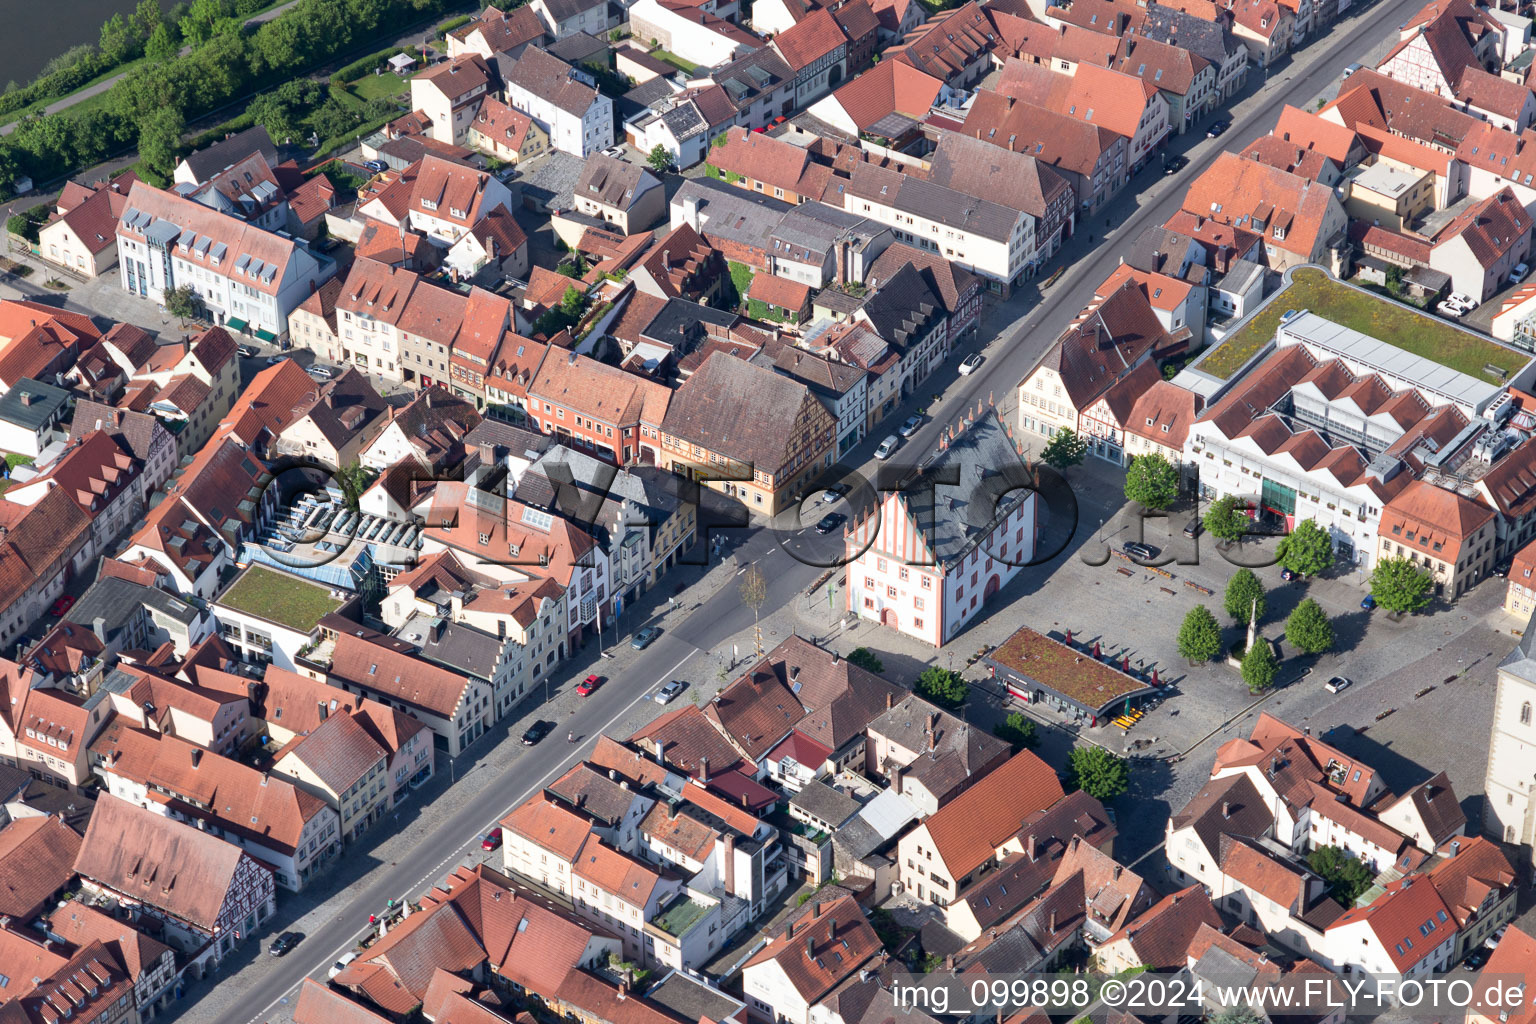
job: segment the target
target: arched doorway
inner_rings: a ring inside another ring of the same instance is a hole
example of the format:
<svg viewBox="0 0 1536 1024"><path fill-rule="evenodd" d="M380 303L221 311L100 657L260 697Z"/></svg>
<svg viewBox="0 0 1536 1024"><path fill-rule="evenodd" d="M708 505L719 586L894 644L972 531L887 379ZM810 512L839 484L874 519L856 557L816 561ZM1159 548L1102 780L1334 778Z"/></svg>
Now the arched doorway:
<svg viewBox="0 0 1536 1024"><path fill-rule="evenodd" d="M993 595L1000 589L1000 580L999 576L994 574L988 580L984 588L983 601L990 600Z"/></svg>
<svg viewBox="0 0 1536 1024"><path fill-rule="evenodd" d="M890 608L882 609L881 616L881 624L893 628L899 628L897 614L894 609Z"/></svg>

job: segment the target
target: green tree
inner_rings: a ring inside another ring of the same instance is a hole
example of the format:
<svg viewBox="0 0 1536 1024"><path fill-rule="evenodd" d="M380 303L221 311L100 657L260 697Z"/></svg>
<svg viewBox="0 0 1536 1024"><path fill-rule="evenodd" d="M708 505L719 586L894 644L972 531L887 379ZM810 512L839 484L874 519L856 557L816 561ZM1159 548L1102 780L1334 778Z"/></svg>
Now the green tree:
<svg viewBox="0 0 1536 1024"><path fill-rule="evenodd" d="M345 106L333 96L324 103L310 115L309 122L312 130L321 140L341 138L354 129L358 123L358 115L354 110Z"/></svg>
<svg viewBox="0 0 1536 1024"><path fill-rule="evenodd" d="M1187 613L1180 628L1177 639L1180 655L1192 662L1210 661L1220 653L1221 643L1220 627L1215 617L1208 607L1202 604L1194 607Z"/></svg>
<svg viewBox="0 0 1536 1024"><path fill-rule="evenodd" d="M1313 598L1307 598L1298 604L1287 619L1286 634L1287 642L1297 649L1310 654L1321 654L1333 648L1335 639L1334 631L1329 619L1319 604Z"/></svg>
<svg viewBox="0 0 1536 1024"><path fill-rule="evenodd" d="M914 688L918 695L942 707L953 709L963 705L968 695L969 687L958 673L936 666L932 666L924 670L919 676Z"/></svg>
<svg viewBox="0 0 1536 1024"><path fill-rule="evenodd" d="M109 66L116 66L131 58L139 44L128 23L120 13L115 13L103 23L100 32L98 47L103 61Z"/></svg>
<svg viewBox="0 0 1536 1024"><path fill-rule="evenodd" d="M1032 749L1038 742L1035 723L1021 712L1015 711L1006 716L1005 720L993 727L994 735L1008 742L1015 750Z"/></svg>
<svg viewBox="0 0 1536 1024"><path fill-rule="evenodd" d="M1373 874L1365 864L1346 853L1337 846L1329 845L1315 848L1307 856L1308 865L1329 887L1329 894L1343 906L1350 907L1374 882Z"/></svg>
<svg viewBox="0 0 1536 1024"><path fill-rule="evenodd" d="M1434 586L1432 577L1407 557L1379 558L1371 577L1371 593L1377 605L1390 612L1398 614L1416 611L1426 606L1431 600Z"/></svg>
<svg viewBox="0 0 1536 1024"><path fill-rule="evenodd" d="M167 25L162 22L156 25L149 36L145 44L145 55L152 63L161 64L169 61L176 56L178 47L176 41Z"/></svg>
<svg viewBox="0 0 1536 1024"><path fill-rule="evenodd" d="M1087 441L1069 427L1061 427L1048 441L1041 453L1041 459L1048 465L1058 470L1064 470L1068 467L1082 463L1087 453Z"/></svg>
<svg viewBox="0 0 1536 1024"><path fill-rule="evenodd" d="M755 562L748 567L739 585L739 594L742 602L754 611L755 646L758 654L762 654L761 636L758 621L759 612L768 597L766 576ZM575 289L568 289L568 295Z"/></svg>
<svg viewBox="0 0 1536 1024"><path fill-rule="evenodd" d="M358 508L361 496L366 491L374 476L373 472L355 460L337 469L336 480L342 489L346 505L355 512Z"/></svg>
<svg viewBox="0 0 1536 1024"><path fill-rule="evenodd" d="M185 129L185 121L180 111L174 107L164 107L141 123L138 144L139 155L144 165L163 180L170 178L181 152L181 139Z"/></svg>
<svg viewBox="0 0 1536 1024"><path fill-rule="evenodd" d="M1265 611L1265 595L1263 585L1250 569L1240 568L1232 576L1225 590L1224 599L1224 608L1229 616L1240 623L1248 623L1253 612L1253 601L1257 601L1257 618L1262 621Z"/></svg>
<svg viewBox="0 0 1536 1024"><path fill-rule="evenodd" d="M131 27L136 37L141 43L149 39L155 29L162 26L165 20L158 0L140 0L131 19Z"/></svg>
<svg viewBox="0 0 1536 1024"><path fill-rule="evenodd" d="M1219 1011L1210 1018L1210 1024L1267 1024L1267 1019L1245 1006L1238 1006Z"/></svg>
<svg viewBox="0 0 1536 1024"><path fill-rule="evenodd" d="M1068 789L1080 789L1100 802L1107 802L1126 792L1129 785L1130 767L1127 761L1102 747L1091 745L1073 747L1069 755L1068 768Z"/></svg>
<svg viewBox="0 0 1536 1024"><path fill-rule="evenodd" d="M1320 527L1314 519L1309 518L1298 523L1291 533L1280 540L1277 549L1277 557L1280 565L1302 576L1314 576L1323 571L1332 563L1332 544L1327 531Z"/></svg>
<svg viewBox="0 0 1536 1024"><path fill-rule="evenodd" d="M866 647L859 647L849 653L846 659L850 664L878 674L883 672L883 663L880 658Z"/></svg>
<svg viewBox="0 0 1536 1024"><path fill-rule="evenodd" d="M1279 667L1270 642L1259 636L1244 656L1241 665L1241 675L1251 694L1258 695L1273 686Z"/></svg>
<svg viewBox="0 0 1536 1024"><path fill-rule="evenodd" d="M1253 521L1246 514L1244 505L1236 496L1228 495L1218 499L1209 506L1202 520L1205 530L1221 541L1229 544L1240 539L1248 530Z"/></svg>
<svg viewBox="0 0 1536 1024"><path fill-rule="evenodd" d="M185 319L199 318L206 314L206 307L202 296L189 285L184 285L165 292L164 303L167 311L178 318Z"/></svg>
<svg viewBox="0 0 1536 1024"><path fill-rule="evenodd" d="M1170 507L1177 498L1179 483L1178 472L1162 454L1152 453L1137 457L1127 469L1124 488L1126 498L1152 510L1162 510Z"/></svg>
<svg viewBox="0 0 1536 1024"><path fill-rule="evenodd" d="M647 157L647 164L651 169L659 174L667 171L671 166L674 160L674 154L659 142L652 148Z"/></svg>
<svg viewBox="0 0 1536 1024"><path fill-rule="evenodd" d="M562 312L574 319L579 318L586 305L586 296L572 285L567 287L561 299L560 308Z"/></svg>

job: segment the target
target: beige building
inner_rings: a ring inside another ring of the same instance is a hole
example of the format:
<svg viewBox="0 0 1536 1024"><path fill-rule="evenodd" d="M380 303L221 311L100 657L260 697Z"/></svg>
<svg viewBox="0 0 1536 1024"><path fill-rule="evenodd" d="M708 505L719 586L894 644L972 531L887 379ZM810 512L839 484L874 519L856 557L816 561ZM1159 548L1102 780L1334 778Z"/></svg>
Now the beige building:
<svg viewBox="0 0 1536 1024"><path fill-rule="evenodd" d="M1434 209L1436 179L1433 172L1385 157L1380 157L1373 163L1362 167L1349 178L1344 208L1350 218L1398 231L1415 226L1422 217Z"/></svg>
<svg viewBox="0 0 1536 1024"><path fill-rule="evenodd" d="M1493 509L1463 496L1420 480L1412 482L1384 507L1378 535L1378 558L1405 557L1429 571L1434 578L1437 593L1454 600L1490 572L1495 556L1496 527Z"/></svg>
<svg viewBox="0 0 1536 1024"><path fill-rule="evenodd" d="M339 815L342 840L348 842L381 817L391 804L392 790L388 774L388 753L350 713L330 715L322 712L323 718L319 726L290 746L273 764L272 771L290 777L297 787L322 800Z"/></svg>
<svg viewBox="0 0 1536 1024"><path fill-rule="evenodd" d="M1512 560L1508 575L1508 582L1504 605L1505 610L1523 621L1527 620L1536 609L1536 542L1532 542L1516 553Z"/></svg>
<svg viewBox="0 0 1536 1024"><path fill-rule="evenodd" d="M492 92L493 78L483 58L476 54L469 54L421 72L411 79L410 88L412 109L423 112L431 122L427 132L434 140L454 145L464 145L482 99Z"/></svg>
<svg viewBox="0 0 1536 1024"><path fill-rule="evenodd" d="M467 130L466 141L467 146L513 165L547 154L550 148L548 132L529 116L488 95L481 103Z"/></svg>
<svg viewBox="0 0 1536 1024"><path fill-rule="evenodd" d="M55 215L40 229L38 253L44 259L85 277L94 278L117 263L116 223L126 205L126 194L135 177L131 172L117 180L100 183L93 188L68 182L56 202Z"/></svg>

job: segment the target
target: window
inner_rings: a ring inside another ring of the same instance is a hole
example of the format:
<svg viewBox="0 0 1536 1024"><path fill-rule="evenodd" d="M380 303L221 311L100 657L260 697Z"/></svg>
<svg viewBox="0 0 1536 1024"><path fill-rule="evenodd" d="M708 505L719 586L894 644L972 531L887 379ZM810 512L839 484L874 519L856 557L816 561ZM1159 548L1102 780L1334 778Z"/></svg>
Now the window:
<svg viewBox="0 0 1536 1024"><path fill-rule="evenodd" d="M1532 707L1529 702L1525 702L1521 707L1520 716L1520 724L1525 725L1529 725L1531 721L1532 711Z"/></svg>

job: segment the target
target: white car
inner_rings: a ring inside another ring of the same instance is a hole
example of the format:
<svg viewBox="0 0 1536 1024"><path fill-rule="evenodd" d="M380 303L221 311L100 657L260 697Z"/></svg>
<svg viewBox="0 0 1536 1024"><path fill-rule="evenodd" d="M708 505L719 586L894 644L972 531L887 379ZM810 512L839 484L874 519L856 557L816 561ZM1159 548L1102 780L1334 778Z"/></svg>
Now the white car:
<svg viewBox="0 0 1536 1024"><path fill-rule="evenodd" d="M1437 304L1436 309L1440 314L1448 318L1455 319L1459 319L1465 314L1466 310L1448 299Z"/></svg>
<svg viewBox="0 0 1536 1024"><path fill-rule="evenodd" d="M330 368L320 365L312 365L305 370L312 377L318 380L329 380L334 377L334 373Z"/></svg>
<svg viewBox="0 0 1536 1024"><path fill-rule="evenodd" d="M328 976L332 979L336 978L349 964L357 959L359 955L357 951L353 951L345 954L329 969Z"/></svg>
<svg viewBox="0 0 1536 1024"><path fill-rule="evenodd" d="M958 369L961 375L969 375L983 363L983 357L978 353L973 353L961 362Z"/></svg>
<svg viewBox="0 0 1536 1024"><path fill-rule="evenodd" d="M1447 301L1460 307L1465 311L1470 311L1476 308L1480 304L1478 300L1467 294L1453 291L1448 297Z"/></svg>
<svg viewBox="0 0 1536 1024"><path fill-rule="evenodd" d="M1530 273L1529 265L1523 262L1517 265L1511 272L1508 278L1509 283L1513 285L1517 285L1522 283Z"/></svg>
<svg viewBox="0 0 1536 1024"><path fill-rule="evenodd" d="M1330 679L1325 685L1325 690L1330 693L1336 694L1352 685L1352 682L1347 677L1335 676Z"/></svg>
<svg viewBox="0 0 1536 1024"><path fill-rule="evenodd" d="M874 453L874 457L878 460L884 460L889 458L901 445L901 440L897 435L893 434L884 438L880 443Z"/></svg>

